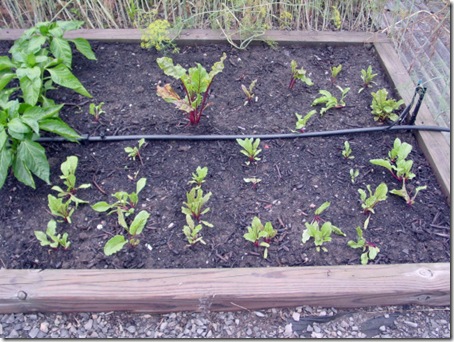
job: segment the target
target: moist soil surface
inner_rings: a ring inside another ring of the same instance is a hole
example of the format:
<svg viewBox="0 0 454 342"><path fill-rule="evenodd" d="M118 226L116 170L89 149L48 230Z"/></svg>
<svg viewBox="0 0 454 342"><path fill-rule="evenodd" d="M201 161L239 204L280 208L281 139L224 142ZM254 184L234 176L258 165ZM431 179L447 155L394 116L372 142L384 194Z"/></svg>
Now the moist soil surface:
<svg viewBox="0 0 454 342"><path fill-rule="evenodd" d="M80 205L72 216L72 224L60 222L56 231L68 233L71 246L66 250L41 247L34 235L35 230L45 230L51 216L47 207L47 194L57 195L50 186L36 178L37 190L27 187L10 175L0 193L0 261L3 267L24 269L81 268L181 268L334 265L359 264L361 251L347 246L348 240L356 240L356 227L362 227L367 216L362 211L358 190L370 184L373 190L383 181L393 190L401 187L386 169L370 164L369 159L386 157L396 137L412 145L413 149L408 158L414 161L413 171L417 176L406 185L411 189L426 184L428 189L419 193L413 206L407 205L403 199L394 195L377 204L363 237L380 247L380 252L372 263L385 264L427 262L446 262L450 260L450 211L433 174L412 133L403 131L291 139L262 140L260 161L248 167L235 140L195 141L148 141L140 151L142 160L129 160L123 148L137 145L137 141L67 143L44 143L51 168L51 184L64 187L60 175L60 165L71 155L78 156L77 183L91 183L91 188L78 191L77 196L93 204L99 201L114 202L112 194L118 191L133 192L138 178L146 177L147 184L140 194L137 210L148 210L150 217L137 247L125 246L120 252L108 257L103 254L103 246L115 234L127 234L117 221L117 216L96 212L88 205ZM345 108L329 110L324 116L316 115L307 123L307 132L378 126L370 113L371 92L385 87L396 98L373 47L368 45L300 47L279 47L275 50L266 45L249 46L247 50L238 51L228 45L184 46L172 59L187 69L199 62L208 69L226 52L225 70L214 78L209 97L210 104L198 126L190 126L182 113L156 95L156 85L170 83L182 97L183 91L178 81L166 76L157 66L156 58L162 56L155 52L141 49L138 44L91 42L98 61L88 61L74 51L73 72L94 97L88 100L66 89L55 90L47 94L60 103L67 103L60 115L81 134L100 135L178 134L183 135L290 133L295 126L295 113L307 114L320 89L326 89L339 98L340 92L335 86L350 87ZM197 166L208 166L208 174L202 190L213 193L207 205L211 210L202 218L214 224L213 228L204 227L201 233L206 245L199 243L189 247L182 230L186 220L180 209L191 187L188 183ZM317 252L312 239L302 245L301 238L306 223L313 220L315 208L327 200L332 204L321 216L343 230L347 237L333 235L332 241L324 244L329 252ZM271 242L268 259L262 259L263 249L242 238L255 215L264 222L270 221L279 233ZM288 87L292 58L305 68L315 85L309 87L298 81L292 91ZM361 71L370 65L378 75L372 88L362 91ZM248 86L256 78L257 82L254 92L257 99L245 106L241 84ZM103 103L105 112L98 123L87 113L90 102ZM355 159L344 159L341 153L345 140L350 142ZM330 68L339 64L343 67L335 83L330 80ZM6 56L11 43L0 42L0 54ZM262 179L256 188L242 179L251 177ZM360 171L353 185L349 172L352 168Z"/></svg>

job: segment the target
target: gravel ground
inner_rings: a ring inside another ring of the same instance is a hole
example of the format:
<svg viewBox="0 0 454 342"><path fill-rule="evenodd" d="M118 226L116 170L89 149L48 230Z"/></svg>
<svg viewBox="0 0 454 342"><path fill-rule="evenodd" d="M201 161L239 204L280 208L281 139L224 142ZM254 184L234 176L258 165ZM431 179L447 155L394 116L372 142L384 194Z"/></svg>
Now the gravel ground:
<svg viewBox="0 0 454 342"><path fill-rule="evenodd" d="M118 312L96 313L52 313L10 314L0 315L0 337L5 338L178 338L186 337L197 338L366 338L376 337L387 338L451 338L450 325L451 320L450 307L428 307L411 305L353 309L340 309L303 306L294 308L259 310L261 311L213 312L195 313L185 312L166 314L151 314Z"/></svg>

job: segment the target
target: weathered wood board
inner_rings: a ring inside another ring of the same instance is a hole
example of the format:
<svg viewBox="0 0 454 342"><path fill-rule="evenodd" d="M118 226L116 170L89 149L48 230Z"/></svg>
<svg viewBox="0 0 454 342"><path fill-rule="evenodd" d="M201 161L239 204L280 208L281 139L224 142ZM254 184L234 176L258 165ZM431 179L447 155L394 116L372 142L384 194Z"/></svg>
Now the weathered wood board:
<svg viewBox="0 0 454 342"><path fill-rule="evenodd" d="M306 305L330 307L361 307L379 305L419 304L428 305L450 305L450 263L435 264L365 265L305 267L214 269L136 270L0 270L0 313L21 312L68 312L87 311L94 312L120 310L136 312L210 311L225 311Z"/></svg>

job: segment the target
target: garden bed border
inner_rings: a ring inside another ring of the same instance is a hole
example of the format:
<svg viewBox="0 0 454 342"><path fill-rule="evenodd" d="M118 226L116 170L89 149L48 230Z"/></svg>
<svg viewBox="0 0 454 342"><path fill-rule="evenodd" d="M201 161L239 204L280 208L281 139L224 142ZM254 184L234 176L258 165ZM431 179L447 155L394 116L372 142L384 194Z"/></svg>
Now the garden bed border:
<svg viewBox="0 0 454 342"><path fill-rule="evenodd" d="M420 263L416 264L290 267L219 269L110 270L28 270L0 269L0 313L39 312L93 312L117 310L139 312L212 311L227 311L310 305L329 307L363 307L368 306L413 304L441 306L450 305L450 263ZM373 44L382 64L394 86L405 103L409 103L413 95L415 86L398 57L391 42L384 34L353 32L268 31L262 38L284 45L295 44L303 46L322 44L338 45L355 44ZM450 204L450 151L448 143L440 132L416 131L416 136L419 144L431 166L445 196ZM135 29L109 29L105 30L80 30L66 33L68 38L82 37L87 39L114 42L140 42L141 32ZM220 31L204 30L183 30L176 43L183 45L226 42ZM435 125L434 119L423 102L415 124ZM4 29L0 31L0 40L16 40L25 30Z"/></svg>

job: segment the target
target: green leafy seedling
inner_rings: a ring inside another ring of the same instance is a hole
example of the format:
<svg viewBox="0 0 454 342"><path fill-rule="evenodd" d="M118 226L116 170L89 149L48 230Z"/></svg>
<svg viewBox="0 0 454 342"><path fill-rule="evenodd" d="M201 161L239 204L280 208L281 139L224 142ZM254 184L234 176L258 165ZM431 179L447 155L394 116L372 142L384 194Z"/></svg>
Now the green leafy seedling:
<svg viewBox="0 0 454 342"><path fill-rule="evenodd" d="M356 158L352 155L352 150L348 141L345 141L344 144L344 149L342 151L342 155L344 158L345 159L352 159Z"/></svg>
<svg viewBox="0 0 454 342"><path fill-rule="evenodd" d="M58 197L63 197L68 199L76 204L76 208L80 203L88 203L88 201L82 200L76 197L75 194L78 190L90 188L92 184L81 184L80 186L76 186L76 177L75 175L78 164L78 156L68 156L66 161L61 164L61 170L62 174L59 178L63 180L63 184L66 186L66 190L64 190L59 186L53 186L52 189L58 192Z"/></svg>
<svg viewBox="0 0 454 342"><path fill-rule="evenodd" d="M209 212L211 208L204 208L206 204L209 200L212 194L211 192L204 195L202 188L192 188L186 195L187 201L182 203L185 205L181 208L183 214L192 216L197 222L209 227L213 227L213 225L207 221L201 220L201 216Z"/></svg>
<svg viewBox="0 0 454 342"><path fill-rule="evenodd" d="M366 70L362 69L361 72L361 78L363 82L363 87L359 89L358 94L362 92L365 89L371 87L371 84L376 84L376 83L372 81L377 75L378 74L373 74L372 70L372 66L371 68L370 64Z"/></svg>
<svg viewBox="0 0 454 342"><path fill-rule="evenodd" d="M111 195L117 199L117 201L111 204L104 201L98 202L91 206L94 211L101 212L108 212L109 215L117 211L118 208L122 210L125 214L127 216L134 213L135 209L137 206L139 198L138 196L141 191L145 187L147 180L146 178L142 178L137 181L136 186L136 192L128 193L124 191L120 191Z"/></svg>
<svg viewBox="0 0 454 342"><path fill-rule="evenodd" d="M48 206L50 210L52 215L56 216L61 217L68 223L71 223L71 217L74 212L75 208L71 207L70 205L71 201L69 200L65 202L64 202L62 198L58 198L49 194L48 197Z"/></svg>
<svg viewBox="0 0 454 342"><path fill-rule="evenodd" d="M198 187L200 187L205 181L208 171L208 167L203 167L198 166L195 173L192 173L192 179L187 183L190 184L194 184Z"/></svg>
<svg viewBox="0 0 454 342"><path fill-rule="evenodd" d="M295 113L295 115L297 119L297 121L295 125L295 129L300 132L303 133L305 132L308 120L318 112L315 110L310 110L303 118L303 116L297 113Z"/></svg>
<svg viewBox="0 0 454 342"><path fill-rule="evenodd" d="M45 232L41 231L34 231L34 234L39 241L41 246L49 246L55 249L61 246L66 250L70 247L71 243L68 239L68 234L64 232L63 237L61 234L57 234L56 231L57 224L55 220L50 220L47 225L47 228Z"/></svg>
<svg viewBox="0 0 454 342"><path fill-rule="evenodd" d="M412 150L412 145L406 143L402 143L399 138L396 138L394 142L393 148L388 154L389 159L374 159L370 160L370 164L381 166L387 169L392 175L396 179L400 181L407 181L413 179L416 175L411 171L413 166L413 160L406 160L407 156L409 155Z"/></svg>
<svg viewBox="0 0 454 342"><path fill-rule="evenodd" d="M267 260L268 254L268 249L270 245L271 240L277 235L277 232L269 221L263 225L258 217L254 217L250 226L247 226L248 232L243 235L244 239L253 243L257 247L265 247L264 251L263 258Z"/></svg>
<svg viewBox="0 0 454 342"><path fill-rule="evenodd" d="M246 101L245 99L244 106L245 106L251 102L252 102L255 96L255 95L253 92L253 90L256 84L257 80L258 79L256 79L252 81L248 88L244 85L242 83L241 88L246 96ZM257 98L256 96L256 100L257 102Z"/></svg>
<svg viewBox="0 0 454 342"><path fill-rule="evenodd" d="M118 221L120 225L128 232L129 236L129 240L124 237L125 236L119 234L114 236L108 240L104 247L104 255L109 256L119 251L129 242L133 247L138 245L140 241L138 237L142 232L149 218L150 214L144 210L140 211L134 218L130 225L127 224L125 217L122 210L119 208L117 209L118 217Z"/></svg>
<svg viewBox="0 0 454 342"><path fill-rule="evenodd" d="M255 190L257 188L258 182L259 184L262 180L260 178L254 177L250 177L252 178L243 178L244 182L248 183L252 183L252 188Z"/></svg>
<svg viewBox="0 0 454 342"><path fill-rule="evenodd" d="M359 170L357 169L352 169L354 168L350 169L350 175L352 184L354 184L356 181L356 179L359 175Z"/></svg>
<svg viewBox="0 0 454 342"><path fill-rule="evenodd" d="M257 161L261 160L258 156L261 151L262 151L259 147L260 143L260 139L258 138L254 140L253 138L246 138L244 139L236 139L237 143L244 149L240 151L240 152L249 158L247 162L246 161L246 165L249 165L254 162Z"/></svg>
<svg viewBox="0 0 454 342"><path fill-rule="evenodd" d="M332 66L330 70L331 72L331 82L334 84L336 81L338 75L342 69L342 64L340 64L336 67Z"/></svg>
<svg viewBox="0 0 454 342"><path fill-rule="evenodd" d="M328 110L333 108L338 109L342 108L346 106L345 98L350 89L349 87L345 88L338 86L337 87L341 92L341 97L339 100L335 97L327 90L319 90L320 97L316 98L312 103L311 106L315 106L321 104L326 105L320 111L320 115L323 116Z"/></svg>
<svg viewBox="0 0 454 342"><path fill-rule="evenodd" d="M387 120L395 121L400 117L394 113L397 110L404 104L403 100L396 101L396 100L387 98L388 94L387 90L383 88L379 90L375 93L372 92L372 102L371 107L373 116L375 121L383 122Z"/></svg>
<svg viewBox="0 0 454 342"><path fill-rule="evenodd" d="M360 195L362 210L363 208L364 213L375 213L374 208L378 203L387 199L388 188L385 183L380 183L376 188L375 192L372 192L370 184L366 186L369 194L369 197L363 189L357 189Z"/></svg>
<svg viewBox="0 0 454 342"><path fill-rule="evenodd" d="M102 108L104 104L104 102L102 102L96 105L95 103L90 103L89 108L89 114L93 116L96 122L99 122L100 116L103 114L105 114L105 112Z"/></svg>
<svg viewBox="0 0 454 342"><path fill-rule="evenodd" d="M291 79L288 87L289 89L293 89L296 82L296 80L300 80L308 86L312 86L313 84L312 80L306 75L307 71L302 67L299 69L297 69L297 63L295 60L291 60Z"/></svg>
<svg viewBox="0 0 454 342"><path fill-rule="evenodd" d="M175 104L176 108L187 113L191 125L197 125L202 117L204 111L208 105L206 102L211 85L214 77L223 71L224 67L223 61L227 58L224 52L221 59L213 65L209 74L204 67L198 63L196 67L191 68L187 71L180 65L174 65L172 59L168 57L162 57L157 59L158 66L165 74L181 81L186 96L182 99L169 84L165 84L164 87L157 85L157 95L164 99L164 101Z"/></svg>
<svg viewBox="0 0 454 342"><path fill-rule="evenodd" d="M143 166L143 161L140 153L140 149L142 148L145 143L145 139L143 138L138 141L138 146L130 147L129 146L124 148L124 150L128 155L128 157L134 160L135 160L137 156Z"/></svg>
<svg viewBox="0 0 454 342"><path fill-rule="evenodd" d="M318 220L315 220L311 223L305 222L306 229L303 231L302 238L302 244L306 243L311 237L312 239L313 237L317 252L320 252L320 249L327 253L328 249L322 245L326 242L330 242L332 240L331 236L333 232L337 235L346 236L342 231L342 230L335 226L329 221L324 222L320 228Z"/></svg>
<svg viewBox="0 0 454 342"><path fill-rule="evenodd" d="M320 216L321 214L327 210L330 206L330 202L328 201L327 201L323 203L315 210L314 215L314 221L321 222L319 221L323 221L322 220Z"/></svg>
<svg viewBox="0 0 454 342"><path fill-rule="evenodd" d="M205 245L206 244L202 237L200 233L203 227L204 226L200 223L196 225L193 219L192 219L191 215L186 215L186 223L187 223L183 228L183 232L187 239L190 245L193 245L199 242Z"/></svg>
<svg viewBox="0 0 454 342"><path fill-rule="evenodd" d="M363 253L362 253L360 258L361 262L361 264L366 265L370 260L374 260L377 255L380 251L379 247L378 247L374 244L365 240L363 236L363 232L361 228L357 226L356 230L357 234L357 241L350 240L347 244L352 248L356 249L358 248L362 248Z"/></svg>
<svg viewBox="0 0 454 342"><path fill-rule="evenodd" d="M428 186L419 186L415 188L415 192L413 196L408 192L405 184L405 180L403 180L401 189L394 189L390 191L390 193L398 196L403 198L405 200L407 204L411 206L415 203L415 199L418 193L422 190L426 190Z"/></svg>

